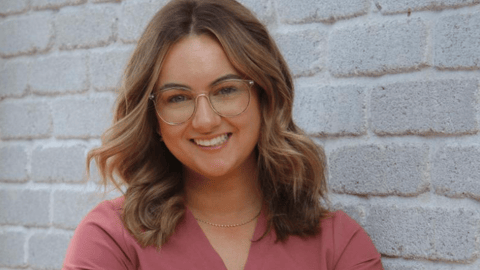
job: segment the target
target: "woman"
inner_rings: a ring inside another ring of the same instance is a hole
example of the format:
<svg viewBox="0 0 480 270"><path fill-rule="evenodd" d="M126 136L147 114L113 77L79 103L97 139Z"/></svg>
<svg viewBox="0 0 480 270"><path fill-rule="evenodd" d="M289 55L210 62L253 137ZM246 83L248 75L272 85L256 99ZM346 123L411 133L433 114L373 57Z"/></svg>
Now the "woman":
<svg viewBox="0 0 480 270"><path fill-rule="evenodd" d="M116 109L114 124L104 135L102 146L90 152L87 159L95 159L105 185L110 181L119 188L124 184L127 188L125 195L114 200L104 202L91 211L78 227L68 249L63 269L382 269L380 258L371 241L362 228L342 212L329 213L325 206L326 187L324 153L292 122L293 82L285 61L263 25L245 8L233 0L173 0L159 11L146 28L127 67Z"/></svg>

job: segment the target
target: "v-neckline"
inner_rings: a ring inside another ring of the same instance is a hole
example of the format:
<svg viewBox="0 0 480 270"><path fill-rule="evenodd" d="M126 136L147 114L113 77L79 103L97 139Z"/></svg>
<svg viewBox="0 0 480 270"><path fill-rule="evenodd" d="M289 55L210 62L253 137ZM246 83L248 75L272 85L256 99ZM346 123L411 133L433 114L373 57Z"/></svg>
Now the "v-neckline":
<svg viewBox="0 0 480 270"><path fill-rule="evenodd" d="M212 262L216 265L222 265L224 269L228 269L227 268L223 260L214 248L208 239L205 233L200 226L197 221L188 207L186 207L185 218L186 225L194 230L195 230L194 234L199 242L195 241L197 245L198 251L204 253L208 253L206 257L212 258ZM261 212L257 220L255 227L253 237L249 240L251 241L245 265L243 269L248 270L249 261L252 261L252 256L256 255L251 251L257 243L259 238L263 235L266 230L266 226L267 222L264 213L264 209L262 206ZM211 269L217 269L212 267Z"/></svg>

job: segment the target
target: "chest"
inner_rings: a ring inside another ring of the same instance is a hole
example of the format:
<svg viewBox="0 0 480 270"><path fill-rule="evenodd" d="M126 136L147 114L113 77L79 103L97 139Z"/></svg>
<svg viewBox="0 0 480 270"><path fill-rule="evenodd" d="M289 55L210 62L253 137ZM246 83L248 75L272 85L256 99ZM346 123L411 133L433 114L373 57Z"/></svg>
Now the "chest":
<svg viewBox="0 0 480 270"><path fill-rule="evenodd" d="M254 234L255 228L255 222L243 226L234 228L224 228L216 227L206 224L199 224L209 242L212 247L220 257L228 270L233 270L244 269L247 260L251 245L251 240Z"/></svg>
<svg viewBox="0 0 480 270"><path fill-rule="evenodd" d="M266 228L266 221L261 215L255 227L255 222L246 227L229 231L214 230L197 223L192 215L187 215L184 221L180 224L176 232L158 252L154 247L143 249L137 245L131 247L131 257L136 269L148 270L152 269L190 269L209 270L242 269L249 270L314 269L328 270L332 268L326 266L332 264L333 253L330 247L317 239L306 241L296 237L292 237L285 243L276 242L275 232L270 231L264 238L260 239ZM133 238L127 242L134 242Z"/></svg>

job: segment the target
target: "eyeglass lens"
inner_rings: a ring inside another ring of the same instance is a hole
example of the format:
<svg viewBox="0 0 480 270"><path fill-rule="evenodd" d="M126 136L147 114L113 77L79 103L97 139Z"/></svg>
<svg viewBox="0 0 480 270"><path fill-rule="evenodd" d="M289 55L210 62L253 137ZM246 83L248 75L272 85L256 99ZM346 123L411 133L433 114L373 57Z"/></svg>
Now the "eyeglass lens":
<svg viewBox="0 0 480 270"><path fill-rule="evenodd" d="M229 117L238 115L247 109L250 99L250 86L254 82L242 80L227 80L214 85L207 95L211 106L216 113L222 116ZM155 102L157 112L162 119L168 123L177 124L187 121L193 114L195 110L196 100L198 96L193 94L191 90L179 88L171 88L160 92Z"/></svg>

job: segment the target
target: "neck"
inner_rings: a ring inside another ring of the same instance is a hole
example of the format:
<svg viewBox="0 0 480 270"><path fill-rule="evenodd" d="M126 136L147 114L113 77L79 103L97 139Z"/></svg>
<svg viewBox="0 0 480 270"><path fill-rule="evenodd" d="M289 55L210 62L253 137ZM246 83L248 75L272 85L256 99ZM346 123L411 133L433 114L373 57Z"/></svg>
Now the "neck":
<svg viewBox="0 0 480 270"><path fill-rule="evenodd" d="M209 221L213 223L226 224L238 223L256 215L262 206L262 197L257 176L257 172L256 163L243 165L236 173L216 178L208 178L198 174L189 170L185 170L185 197L187 205L195 217Z"/></svg>

